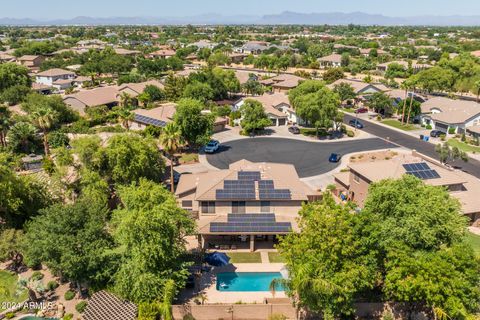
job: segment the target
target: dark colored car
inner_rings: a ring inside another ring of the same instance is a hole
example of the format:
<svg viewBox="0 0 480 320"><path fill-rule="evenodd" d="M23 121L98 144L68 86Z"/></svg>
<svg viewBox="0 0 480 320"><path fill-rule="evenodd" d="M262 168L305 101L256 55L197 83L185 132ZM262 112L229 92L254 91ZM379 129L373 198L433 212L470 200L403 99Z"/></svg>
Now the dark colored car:
<svg viewBox="0 0 480 320"><path fill-rule="evenodd" d="M356 119L353 119L349 121L349 125L353 127L355 127L359 129L362 129L364 126L360 121Z"/></svg>
<svg viewBox="0 0 480 320"><path fill-rule="evenodd" d="M367 113L368 111L368 109L364 107L362 107L357 109L356 108L355 113L359 114L360 113Z"/></svg>
<svg viewBox="0 0 480 320"><path fill-rule="evenodd" d="M288 131L293 134L298 134L300 133L300 129L299 128L295 126L292 126L288 128Z"/></svg>
<svg viewBox="0 0 480 320"><path fill-rule="evenodd" d="M436 130L432 130L430 133L430 137L434 137L437 138L444 134L442 131Z"/></svg>
<svg viewBox="0 0 480 320"><path fill-rule="evenodd" d="M329 158L329 162L336 163L340 161L341 157L342 156L336 153L332 153Z"/></svg>

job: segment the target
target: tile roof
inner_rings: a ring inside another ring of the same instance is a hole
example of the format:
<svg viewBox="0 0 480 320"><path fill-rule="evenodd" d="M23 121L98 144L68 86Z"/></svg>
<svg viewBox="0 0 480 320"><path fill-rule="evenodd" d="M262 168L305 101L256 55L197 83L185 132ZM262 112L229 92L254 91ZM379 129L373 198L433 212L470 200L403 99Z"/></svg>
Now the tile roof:
<svg viewBox="0 0 480 320"><path fill-rule="evenodd" d="M58 68L54 68L41 72L37 73L36 76L45 77L51 77L67 75L75 75L75 73L74 72Z"/></svg>
<svg viewBox="0 0 480 320"><path fill-rule="evenodd" d="M287 115L281 111L275 108L281 104L286 104L290 107L289 99L287 95L283 93L265 93L264 95L258 96L247 97L243 100L250 99L261 102L264 107L266 113L269 114L280 117L286 117Z"/></svg>
<svg viewBox="0 0 480 320"><path fill-rule="evenodd" d="M64 100L68 105L68 100L74 99L79 101L87 106L96 106L118 102L118 88L115 86L110 86L106 87L102 87L89 90L85 90L71 95L65 95Z"/></svg>
<svg viewBox="0 0 480 320"><path fill-rule="evenodd" d="M137 306L131 302L119 298L112 294L102 290L93 294L93 295L89 300L83 318L85 320L132 320L136 319L137 313Z"/></svg>
<svg viewBox="0 0 480 320"><path fill-rule="evenodd" d="M451 99L443 97L434 97L423 103L422 102L421 109L423 114L431 114L431 119L449 124L454 124L463 123L476 116L480 115L480 104L474 101L458 100ZM431 111L435 111L435 109L438 110L436 113Z"/></svg>
<svg viewBox="0 0 480 320"><path fill-rule="evenodd" d="M152 109L136 109L132 111L136 114L141 115L158 120L166 122L168 122L172 121L176 110L176 104L174 103L166 103Z"/></svg>
<svg viewBox="0 0 480 320"><path fill-rule="evenodd" d="M341 58L343 57L339 54L330 54L332 55L325 56L318 59L318 61L322 62L326 62L341 63Z"/></svg>

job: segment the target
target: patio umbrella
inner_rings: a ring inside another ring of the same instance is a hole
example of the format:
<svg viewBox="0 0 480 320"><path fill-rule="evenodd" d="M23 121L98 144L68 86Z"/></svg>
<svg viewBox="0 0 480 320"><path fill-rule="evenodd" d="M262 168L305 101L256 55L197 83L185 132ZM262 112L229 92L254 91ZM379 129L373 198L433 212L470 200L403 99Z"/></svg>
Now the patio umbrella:
<svg viewBox="0 0 480 320"><path fill-rule="evenodd" d="M209 254L205 257L205 261L209 264L216 267L225 266L229 264L229 262L230 258L225 253L219 252L214 252Z"/></svg>

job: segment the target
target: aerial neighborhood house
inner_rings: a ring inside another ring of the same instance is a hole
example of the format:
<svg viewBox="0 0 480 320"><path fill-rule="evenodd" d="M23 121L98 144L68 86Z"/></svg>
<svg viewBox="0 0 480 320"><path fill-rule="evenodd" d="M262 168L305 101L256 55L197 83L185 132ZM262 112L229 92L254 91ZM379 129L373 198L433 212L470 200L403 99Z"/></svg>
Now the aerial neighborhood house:
<svg viewBox="0 0 480 320"><path fill-rule="evenodd" d="M391 90L384 85L377 83L370 83L364 82L360 80L348 79L340 79L327 86L331 89L333 89L337 86L341 84L347 84L351 86L357 96L365 96L373 94L379 92L385 92Z"/></svg>
<svg viewBox="0 0 480 320"><path fill-rule="evenodd" d="M15 57L9 54L2 52L0 52L0 63L9 62L13 62L17 59Z"/></svg>
<svg viewBox="0 0 480 320"><path fill-rule="evenodd" d="M294 166L289 164L263 163L253 163L246 160L241 160L231 164L228 169L208 172L181 175L176 192L177 200L181 207L192 212L196 217L199 240L203 248L240 249L272 248L279 235L283 235L298 230L296 219L303 202L318 200L319 196L300 180Z"/></svg>
<svg viewBox="0 0 480 320"><path fill-rule="evenodd" d="M360 49L360 54L364 56L364 57L368 57L372 51L372 50L376 50L378 56L386 55L389 53L381 49L376 49L368 48L366 49Z"/></svg>
<svg viewBox="0 0 480 320"><path fill-rule="evenodd" d="M341 67L341 63L342 57L340 54L333 54L326 56L322 57L317 60L319 63L321 68Z"/></svg>
<svg viewBox="0 0 480 320"><path fill-rule="evenodd" d="M291 106L287 95L283 93L266 93L260 96L244 97L234 103L232 109L238 111L248 98L259 102L263 105L265 112L269 118L272 122L272 126L283 126L288 124L286 123L301 123L302 121L297 116L295 112Z"/></svg>
<svg viewBox="0 0 480 320"><path fill-rule="evenodd" d="M472 51L471 54L472 55L475 57L476 57L480 58L480 50L475 50L477 51Z"/></svg>
<svg viewBox="0 0 480 320"><path fill-rule="evenodd" d="M260 83L261 83L267 86L271 86L274 92L287 92L287 91L296 87L299 85L300 81L304 81L305 79L295 75L287 74L282 74L275 77L260 81Z"/></svg>
<svg viewBox="0 0 480 320"><path fill-rule="evenodd" d="M409 62L405 61L392 61L390 62L383 63L377 65L377 70L382 72L386 72L391 64L398 64L402 66L406 71L410 67L411 67L414 73L433 67L429 64L415 62L415 61L410 64Z"/></svg>
<svg viewBox="0 0 480 320"><path fill-rule="evenodd" d="M212 42L209 40L199 40L199 41L189 44L189 46L194 46L198 48L199 49L205 49L203 48L214 49L217 45L218 47L218 43Z"/></svg>
<svg viewBox="0 0 480 320"><path fill-rule="evenodd" d="M427 125L431 125L433 129L448 133L450 129L459 134L467 133L468 129L472 127L472 128L480 125L480 104L474 101L456 100L443 97L434 97L425 102L421 106L421 119L423 124Z"/></svg>
<svg viewBox="0 0 480 320"><path fill-rule="evenodd" d="M51 69L35 74L36 83L38 83L53 87L60 90L63 90L72 86L73 80L75 79L76 75L74 72L66 70L55 68L56 69Z"/></svg>
<svg viewBox="0 0 480 320"><path fill-rule="evenodd" d="M237 52L248 54L252 54L256 55L260 54L264 51L266 51L269 47L267 42L259 41L250 41L239 47L234 50Z"/></svg>
<svg viewBox="0 0 480 320"><path fill-rule="evenodd" d="M45 59L43 56L33 55L25 55L17 59L17 63L26 67L30 69L31 70L38 70L41 64Z"/></svg>
<svg viewBox="0 0 480 320"><path fill-rule="evenodd" d="M127 83L123 84L118 87L119 95L124 94L128 94L130 97L135 98L142 93L148 85L159 87L158 88L163 90L164 86L160 81L156 80L149 80L149 81L138 83Z"/></svg>
<svg viewBox="0 0 480 320"><path fill-rule="evenodd" d="M141 54L141 52L137 50L132 50L121 48L115 48L114 50L116 54L120 55L129 56L133 56Z"/></svg>
<svg viewBox="0 0 480 320"><path fill-rule="evenodd" d="M397 156L391 159L365 162L353 163L348 165L349 171L338 173L334 175L335 182L337 187L336 191L342 198L354 201L359 207L363 207L366 198L368 193L369 184L386 179L399 179L405 174L410 174L417 177L429 185L445 187L449 191L451 195L459 200L462 206L463 213L469 218L471 223L475 225L480 225L480 188L480 182L475 178L465 173L448 169L438 164L422 158L413 151L411 155L407 154Z"/></svg>
<svg viewBox="0 0 480 320"><path fill-rule="evenodd" d="M175 56L176 53L177 52L169 47L165 46L158 50L150 53L146 56L149 58L160 58L164 59L169 58Z"/></svg>
<svg viewBox="0 0 480 320"><path fill-rule="evenodd" d="M105 105L109 107L117 106L118 102L118 91L117 87L112 86L108 87L102 87L89 90L82 91L69 95L64 96L63 101L69 106L73 109L80 113L81 115L85 114L86 108L96 106Z"/></svg>
<svg viewBox="0 0 480 320"><path fill-rule="evenodd" d="M164 127L168 123L173 121L176 110L176 103L165 103L151 109L144 109L140 108L133 110L134 115L134 119L130 123L130 129L135 130L143 130L149 125L157 127ZM217 117L214 122L214 127L212 131L217 132L224 130L227 123L226 119L221 117Z"/></svg>
<svg viewBox="0 0 480 320"><path fill-rule="evenodd" d="M106 47L107 43L101 40L97 39L89 39L87 40L81 40L77 42L77 46L81 48L94 49L103 49Z"/></svg>

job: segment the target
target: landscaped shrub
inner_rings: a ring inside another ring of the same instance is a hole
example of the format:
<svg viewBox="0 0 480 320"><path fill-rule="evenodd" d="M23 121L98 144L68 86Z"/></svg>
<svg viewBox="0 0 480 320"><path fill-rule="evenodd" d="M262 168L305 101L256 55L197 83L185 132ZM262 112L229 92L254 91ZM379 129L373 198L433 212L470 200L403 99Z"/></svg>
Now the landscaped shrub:
<svg viewBox="0 0 480 320"><path fill-rule="evenodd" d="M461 137L461 141L464 142L466 141L466 136L464 132Z"/></svg>
<svg viewBox="0 0 480 320"><path fill-rule="evenodd" d="M353 131L349 130L347 132L347 136L350 137L354 137L354 135L355 135Z"/></svg>
<svg viewBox="0 0 480 320"><path fill-rule="evenodd" d="M440 135L440 137L441 141L445 141L446 140L446 136L447 135L444 134Z"/></svg>
<svg viewBox="0 0 480 320"><path fill-rule="evenodd" d="M288 318L284 315L279 313L275 313L271 314L268 318L268 320L285 320Z"/></svg>
<svg viewBox="0 0 480 320"><path fill-rule="evenodd" d="M13 312L9 312L5 314L5 318L8 319L13 319L11 318L15 317L15 313Z"/></svg>
<svg viewBox="0 0 480 320"><path fill-rule="evenodd" d="M72 320L73 318L73 314L69 313L70 314L66 314L63 318L63 320Z"/></svg>
<svg viewBox="0 0 480 320"><path fill-rule="evenodd" d="M455 128L450 127L448 130L448 133L451 134L455 134Z"/></svg>
<svg viewBox="0 0 480 320"><path fill-rule="evenodd" d="M183 320L194 320L196 319L192 316L194 315L188 314L186 314L183 318Z"/></svg>
<svg viewBox="0 0 480 320"><path fill-rule="evenodd" d="M48 134L48 141L51 148L56 148L68 145L69 144L69 140L68 136L64 133L62 132L56 131Z"/></svg>
<svg viewBox="0 0 480 320"><path fill-rule="evenodd" d="M86 301L83 301L79 302L79 303L75 305L75 308L79 313L83 313L85 310L87 306L87 302Z"/></svg>
<svg viewBox="0 0 480 320"><path fill-rule="evenodd" d="M432 127L429 123L427 126L426 124L426 129L429 130L433 129L432 128Z"/></svg>
<svg viewBox="0 0 480 320"><path fill-rule="evenodd" d="M47 283L47 290L52 291L56 289L59 285L56 281L52 280Z"/></svg>
<svg viewBox="0 0 480 320"><path fill-rule="evenodd" d="M74 292L69 290L70 291L66 291L64 295L65 300L70 301L68 300L72 300L75 296L75 293Z"/></svg>
<svg viewBox="0 0 480 320"><path fill-rule="evenodd" d="M39 271L34 271L31 276L29 280L36 281L40 280L44 278L44 275Z"/></svg>

